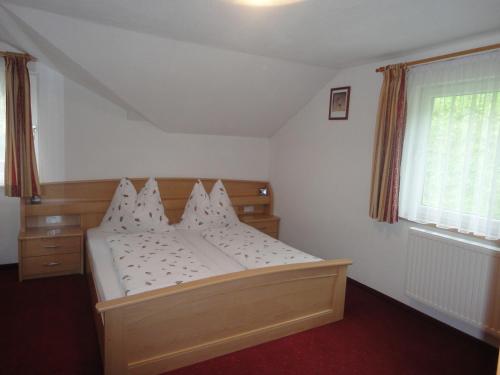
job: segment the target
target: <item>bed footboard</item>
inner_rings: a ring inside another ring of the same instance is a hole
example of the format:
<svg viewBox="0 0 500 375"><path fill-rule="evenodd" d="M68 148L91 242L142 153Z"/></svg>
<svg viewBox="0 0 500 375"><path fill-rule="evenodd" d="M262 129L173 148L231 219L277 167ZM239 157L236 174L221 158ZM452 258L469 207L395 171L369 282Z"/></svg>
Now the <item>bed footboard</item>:
<svg viewBox="0 0 500 375"><path fill-rule="evenodd" d="M125 374L156 374L171 370L342 319L344 307L347 266L351 264L351 260L330 260L318 262L263 268L218 276L97 304L98 313L104 314L104 366L106 375Z"/></svg>

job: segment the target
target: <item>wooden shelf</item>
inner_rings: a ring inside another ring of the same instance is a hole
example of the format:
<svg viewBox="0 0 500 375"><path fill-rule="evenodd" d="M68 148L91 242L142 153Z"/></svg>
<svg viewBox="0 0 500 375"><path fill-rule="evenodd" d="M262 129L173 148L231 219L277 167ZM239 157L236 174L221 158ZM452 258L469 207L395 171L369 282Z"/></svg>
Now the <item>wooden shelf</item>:
<svg viewBox="0 0 500 375"><path fill-rule="evenodd" d="M41 216L64 215L72 215L90 213L105 213L109 205L110 200L106 200L62 199L45 199L39 204L25 204L25 216ZM231 201L234 207L253 206L269 206L271 202L271 197L249 196L243 197L231 197ZM180 210L181 215L185 206L187 198L170 198L162 200L166 210Z"/></svg>
<svg viewBox="0 0 500 375"><path fill-rule="evenodd" d="M279 217L273 215L263 214L246 214L239 216L240 220L246 223L262 222L263 221L280 220Z"/></svg>
<svg viewBox="0 0 500 375"><path fill-rule="evenodd" d="M19 240L34 239L40 238L55 237L62 237L83 236L83 230L78 226L58 226L56 227L45 227L27 228L25 232L20 232L19 236Z"/></svg>

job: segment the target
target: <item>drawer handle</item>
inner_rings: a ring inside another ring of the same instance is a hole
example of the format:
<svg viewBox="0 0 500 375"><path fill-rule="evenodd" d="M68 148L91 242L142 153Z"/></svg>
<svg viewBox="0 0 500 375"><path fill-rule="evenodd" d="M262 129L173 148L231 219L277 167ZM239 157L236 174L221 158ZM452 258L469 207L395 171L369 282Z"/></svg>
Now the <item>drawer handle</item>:
<svg viewBox="0 0 500 375"><path fill-rule="evenodd" d="M50 262L45 264L44 265L44 266L48 267L52 267L62 264L59 262Z"/></svg>
<svg viewBox="0 0 500 375"><path fill-rule="evenodd" d="M43 245L43 248L57 248L60 246L58 245Z"/></svg>

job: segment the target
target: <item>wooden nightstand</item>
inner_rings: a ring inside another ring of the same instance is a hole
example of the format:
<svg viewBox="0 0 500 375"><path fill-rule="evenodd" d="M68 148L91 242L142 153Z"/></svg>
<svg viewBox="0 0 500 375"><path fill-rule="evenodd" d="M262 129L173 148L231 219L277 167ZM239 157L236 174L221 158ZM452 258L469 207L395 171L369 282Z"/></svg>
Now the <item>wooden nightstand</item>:
<svg viewBox="0 0 500 375"><path fill-rule="evenodd" d="M65 275L79 273L83 273L83 230L79 227L70 227L46 228L28 228L26 231L19 234L19 280Z"/></svg>
<svg viewBox="0 0 500 375"><path fill-rule="evenodd" d="M271 215L259 214L254 215L245 215L240 217L240 220L245 223L277 239L278 239L279 235L279 224L280 218L276 216Z"/></svg>

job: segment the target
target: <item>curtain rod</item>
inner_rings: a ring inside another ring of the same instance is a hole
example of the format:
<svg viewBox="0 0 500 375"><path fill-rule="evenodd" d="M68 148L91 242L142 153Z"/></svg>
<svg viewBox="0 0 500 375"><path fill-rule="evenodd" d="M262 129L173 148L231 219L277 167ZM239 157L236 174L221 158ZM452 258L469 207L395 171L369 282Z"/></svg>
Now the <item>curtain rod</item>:
<svg viewBox="0 0 500 375"><path fill-rule="evenodd" d="M29 58L29 60L34 61L36 61L36 58L27 53L20 53L8 51L0 51L0 56L24 56Z"/></svg>
<svg viewBox="0 0 500 375"><path fill-rule="evenodd" d="M446 60L453 59L459 57L470 55L492 50L500 49L500 43L485 46L456 52L417 60L411 61L404 63L408 66L412 66L431 63L433 62ZM376 69L376 72L384 72L386 69L386 67L380 67Z"/></svg>

